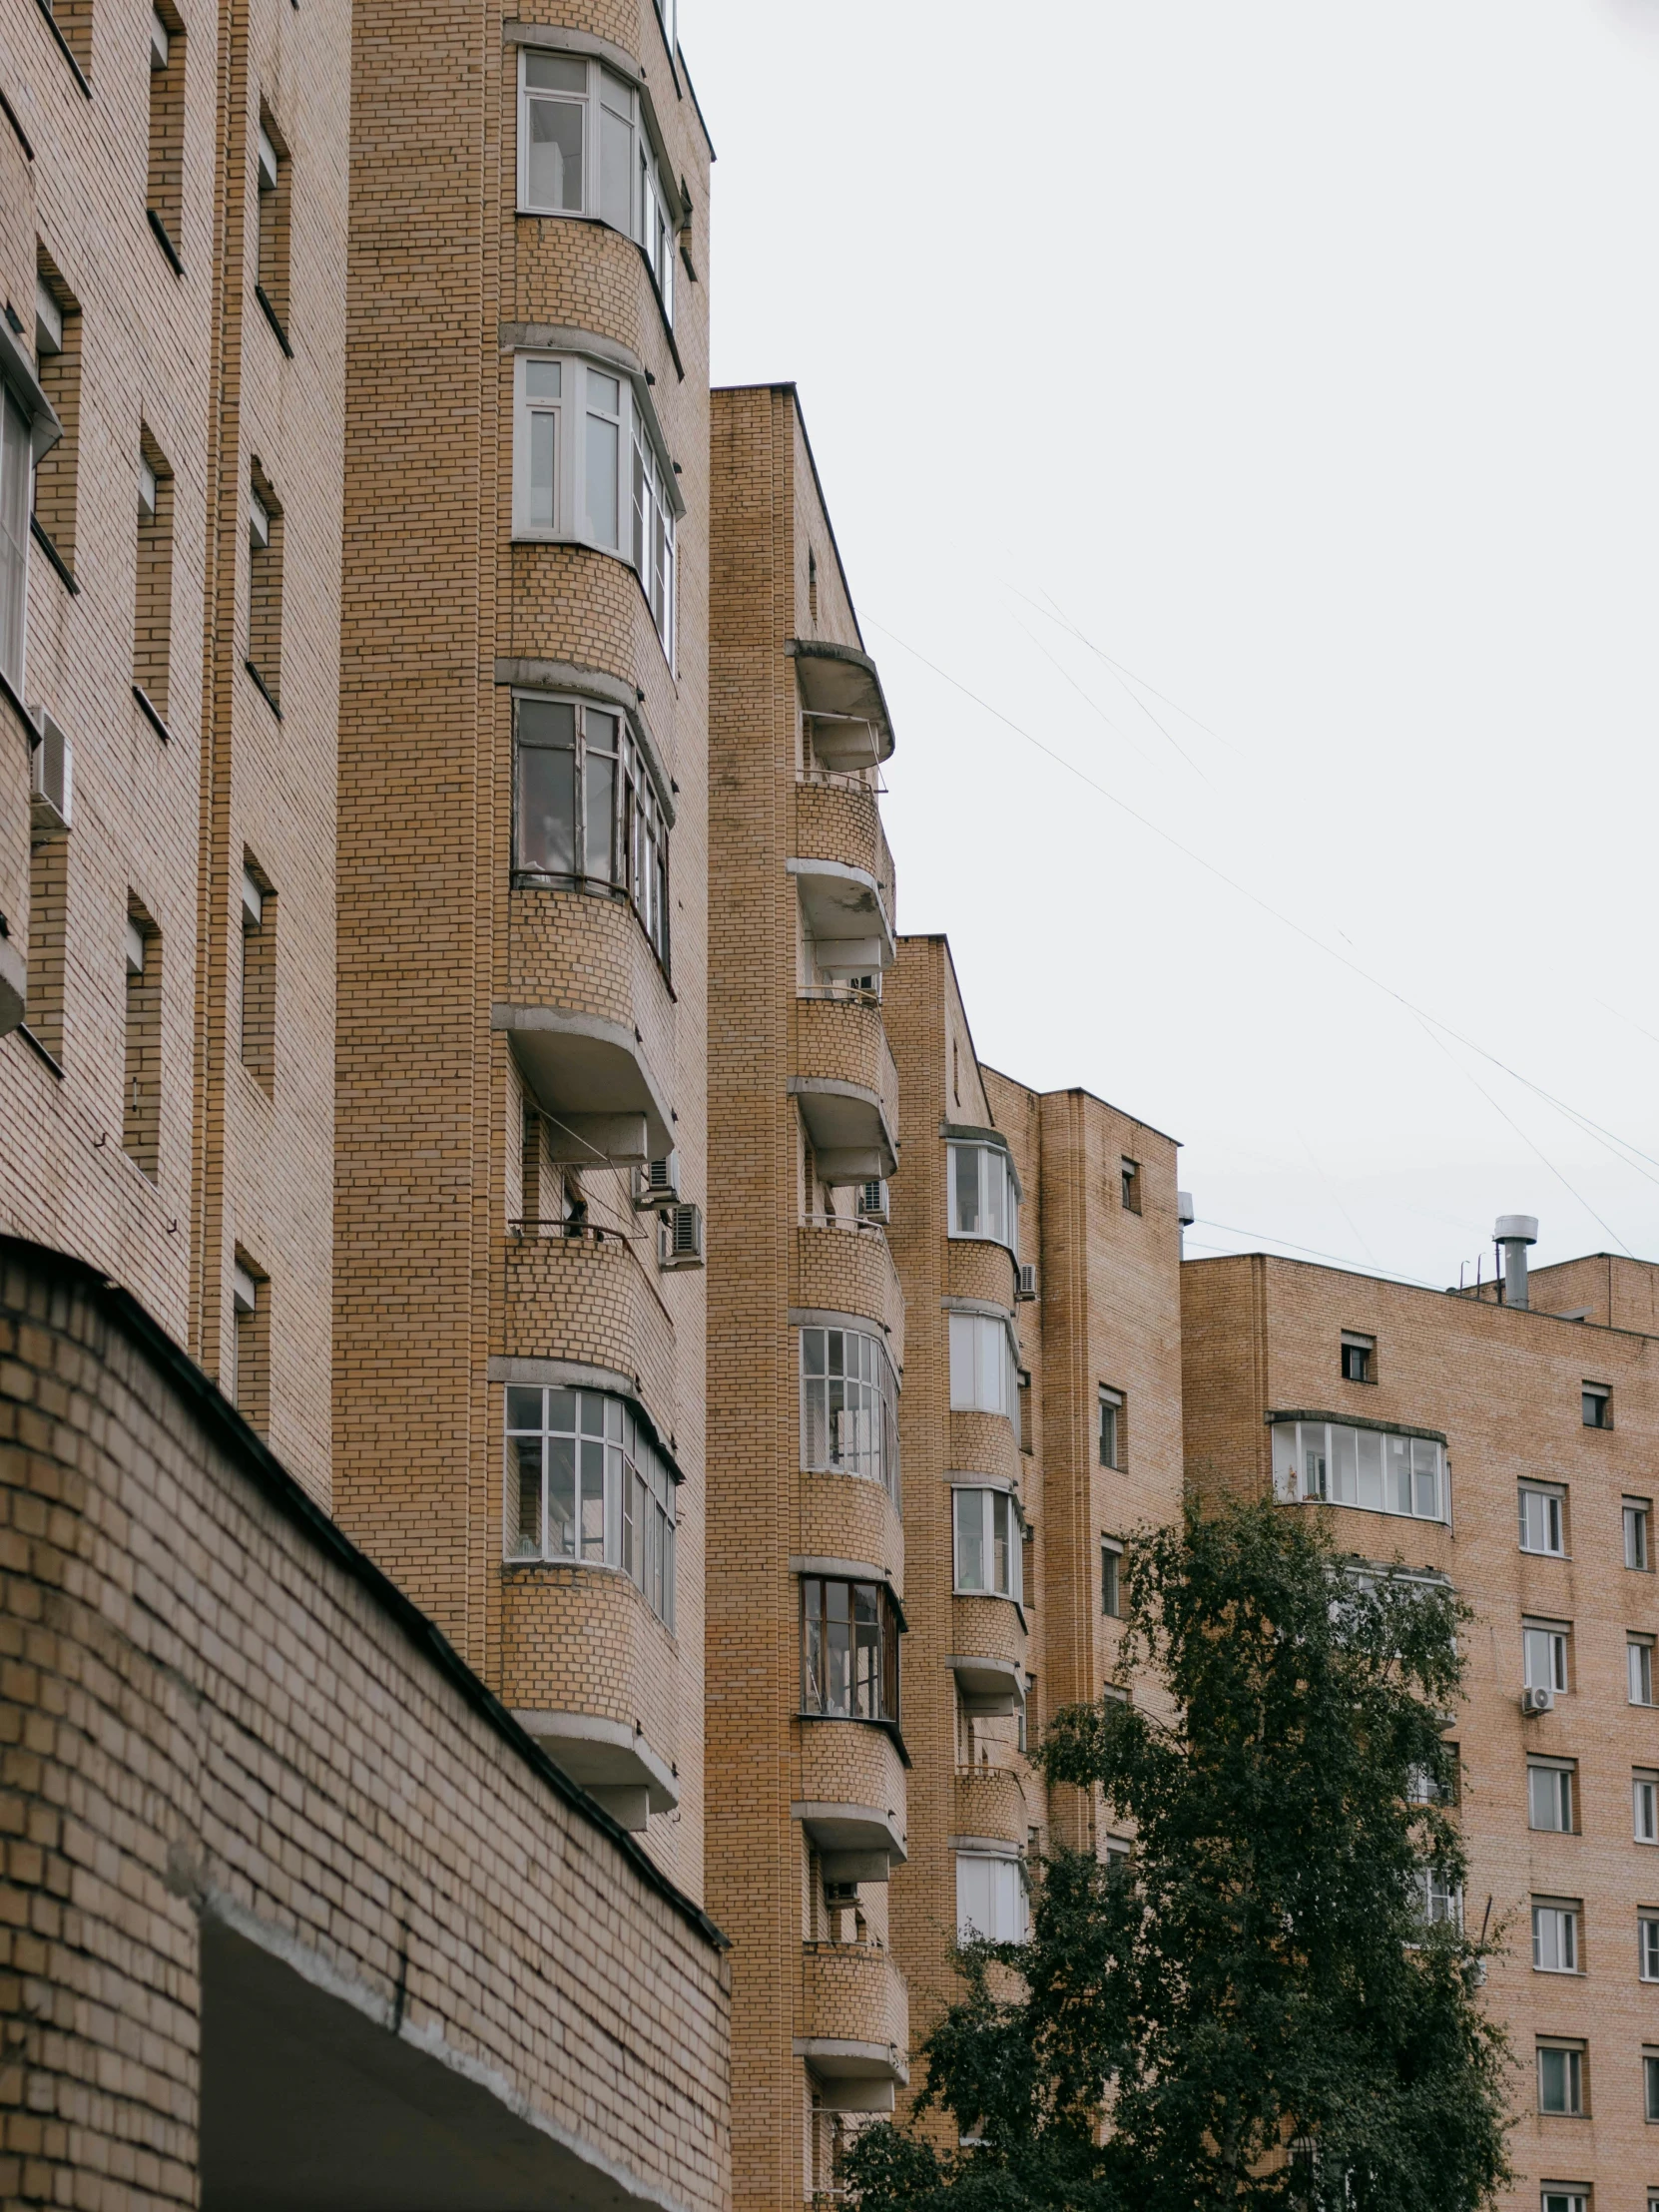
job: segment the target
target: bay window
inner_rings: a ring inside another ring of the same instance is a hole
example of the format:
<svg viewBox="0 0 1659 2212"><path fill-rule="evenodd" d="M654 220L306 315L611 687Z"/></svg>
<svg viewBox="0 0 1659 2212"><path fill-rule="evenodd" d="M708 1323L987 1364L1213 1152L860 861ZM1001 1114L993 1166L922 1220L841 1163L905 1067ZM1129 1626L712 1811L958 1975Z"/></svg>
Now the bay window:
<svg viewBox="0 0 1659 2212"><path fill-rule="evenodd" d="M1335 1423L1279 1421L1273 1427L1273 1456L1276 1494L1284 1500L1319 1499L1375 1511L1434 1520L1445 1519L1445 1469L1443 1444L1432 1439Z"/></svg>
<svg viewBox="0 0 1659 2212"><path fill-rule="evenodd" d="M951 1142L947 1147L949 1235L953 1238L985 1239L1003 1244L1017 1256L1019 1183L1007 1151L990 1144Z"/></svg>
<svg viewBox="0 0 1659 2212"><path fill-rule="evenodd" d="M957 1592L993 1594L1023 1602L1022 1563L1022 1526L1017 1503L1010 1493L998 1489L957 1487L953 1494L954 1536L954 1587Z"/></svg>
<svg viewBox="0 0 1659 2212"><path fill-rule="evenodd" d="M514 363L514 447L513 534L516 539L582 543L629 561L638 574L665 652L673 663L676 593L676 524L683 507L654 417L628 373L579 355L519 354Z"/></svg>
<svg viewBox="0 0 1659 2212"><path fill-rule="evenodd" d="M802 1579L802 1711L811 1716L896 1722L898 1718L898 1625L890 1594L883 1583L809 1576Z"/></svg>
<svg viewBox="0 0 1659 2212"><path fill-rule="evenodd" d="M1017 1418L1018 1375L1011 1325L1000 1317L954 1312L949 1317L950 1375L950 1406L952 1410L978 1410Z"/></svg>
<svg viewBox="0 0 1659 2212"><path fill-rule="evenodd" d="M504 1526L505 1554L509 1561L569 1561L621 1570L639 1587L653 1611L673 1632L675 1616L676 1475L633 1408L621 1398L589 1389L514 1386L506 1390L507 1468Z"/></svg>
<svg viewBox="0 0 1659 2212"><path fill-rule="evenodd" d="M880 1483L896 1507L899 1501L896 1382L884 1344L876 1337L848 1329L813 1326L801 1330L802 1425L802 1467L807 1470L846 1472Z"/></svg>
<svg viewBox="0 0 1659 2212"><path fill-rule="evenodd" d="M650 267L667 320L673 320L673 251L680 202L658 158L639 92L627 79L588 56L524 47L520 49L518 208L524 215L593 217L636 242Z"/></svg>
<svg viewBox="0 0 1659 2212"><path fill-rule="evenodd" d="M668 966L668 837L660 800L643 753L621 711L578 699L515 693L515 870L519 878L626 894L662 963Z"/></svg>
<svg viewBox="0 0 1659 2212"><path fill-rule="evenodd" d="M999 1942L1022 1943L1027 1937L1027 1906L1024 1872L1017 1858L958 1852L956 1856L957 1898L957 1937L961 1943L977 1937Z"/></svg>

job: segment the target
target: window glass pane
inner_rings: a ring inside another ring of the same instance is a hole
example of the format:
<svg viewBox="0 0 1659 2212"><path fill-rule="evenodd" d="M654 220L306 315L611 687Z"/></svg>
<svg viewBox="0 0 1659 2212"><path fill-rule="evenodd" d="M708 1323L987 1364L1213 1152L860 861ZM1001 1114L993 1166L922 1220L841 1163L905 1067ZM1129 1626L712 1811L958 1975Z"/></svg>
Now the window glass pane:
<svg viewBox="0 0 1659 2212"><path fill-rule="evenodd" d="M1386 1471L1385 1490L1387 1511L1408 1515L1412 1509L1410 1461L1410 1439L1396 1436L1385 1436L1383 1440Z"/></svg>
<svg viewBox="0 0 1659 2212"><path fill-rule="evenodd" d="M525 80L527 87L585 94L587 86L587 66L586 61L545 51L526 49L524 53Z"/></svg>
<svg viewBox="0 0 1659 2212"><path fill-rule="evenodd" d="M574 101L533 97L525 102L529 137L527 168L527 203L531 208L580 214L583 207L583 170L584 106Z"/></svg>
<svg viewBox="0 0 1659 2212"><path fill-rule="evenodd" d="M543 1394L541 1388L510 1387L507 1392L507 1426L509 1430L533 1429L539 1432L542 1422Z"/></svg>
<svg viewBox="0 0 1659 2212"><path fill-rule="evenodd" d="M1346 1503L1358 1503L1358 1431L1342 1426L1333 1426L1330 1432L1331 1438L1330 1494L1335 1501Z"/></svg>
<svg viewBox="0 0 1659 2212"><path fill-rule="evenodd" d="M1411 1441L1413 1480L1413 1510L1418 1517L1437 1518L1439 1514L1439 1469L1440 1447L1432 1440L1417 1438Z"/></svg>
<svg viewBox="0 0 1659 2212"><path fill-rule="evenodd" d="M547 1448L548 1466L547 1548L549 1556L575 1557L576 1544L575 1444L570 1436L550 1435Z"/></svg>
<svg viewBox="0 0 1659 2212"><path fill-rule="evenodd" d="M1659 1781L1637 1777L1633 1783L1634 1830L1635 1840L1647 1843L1659 1842Z"/></svg>
<svg viewBox="0 0 1659 2212"><path fill-rule="evenodd" d="M510 1555L522 1557L541 1556L542 1542L541 1490L542 1484L542 1440L539 1433L534 1436L522 1436L514 1439L517 1503L516 1531Z"/></svg>
<svg viewBox="0 0 1659 2212"><path fill-rule="evenodd" d="M633 128L628 116L612 113L608 101L600 115L600 214L603 220L624 233L631 233L631 186L633 166Z"/></svg>
<svg viewBox="0 0 1659 2212"><path fill-rule="evenodd" d="M1323 1424L1301 1423L1299 1427L1302 1456L1302 1495L1308 1498L1324 1498L1328 1493L1327 1433Z"/></svg>
<svg viewBox="0 0 1659 2212"><path fill-rule="evenodd" d="M526 522L531 529L552 529L556 525L555 476L556 414L548 409L532 409L528 417L529 440L528 500Z"/></svg>
<svg viewBox="0 0 1659 2212"><path fill-rule="evenodd" d="M949 1162L954 1192L952 1221L954 1232L963 1235L978 1235L980 1219L979 1188L979 1148L963 1145L954 1145L949 1148Z"/></svg>
<svg viewBox="0 0 1659 2212"><path fill-rule="evenodd" d="M615 785L615 761L605 754L595 751L590 744L585 753L585 873L601 880L613 880L613 859Z"/></svg>
<svg viewBox="0 0 1659 2212"><path fill-rule="evenodd" d="M1010 1594L1012 1579L1011 1552L1012 1520L1011 1501L1007 1493L990 1493L992 1539L991 1586L998 1594Z"/></svg>
<svg viewBox="0 0 1659 2212"><path fill-rule="evenodd" d="M1380 1431L1357 1430L1357 1502L1372 1510L1382 1510L1384 1506L1382 1436Z"/></svg>
<svg viewBox="0 0 1659 2212"><path fill-rule="evenodd" d="M528 871L561 874L574 873L575 750L520 743L518 754L518 865ZM525 726L521 702L521 734Z"/></svg>
<svg viewBox="0 0 1659 2212"><path fill-rule="evenodd" d="M604 107L626 118L631 118L633 113L633 93L627 82L610 71L601 68L600 77L601 100Z"/></svg>
<svg viewBox="0 0 1659 2212"><path fill-rule="evenodd" d="M983 1520L984 1493L976 1490L957 1490L955 1494L956 1557L956 1583L959 1588L976 1590L985 1588Z"/></svg>
<svg viewBox="0 0 1659 2212"><path fill-rule="evenodd" d="M8 390L0 390L0 667L16 689L23 683L28 537L32 460L28 423Z"/></svg>
<svg viewBox="0 0 1659 2212"><path fill-rule="evenodd" d="M1641 1918L1638 1924L1640 1974L1645 1980L1659 1980L1659 1919Z"/></svg>
<svg viewBox="0 0 1659 2212"><path fill-rule="evenodd" d="M561 393L562 370L559 362L540 359L527 359L524 364L525 392L528 399L557 400Z"/></svg>
<svg viewBox="0 0 1659 2212"><path fill-rule="evenodd" d="M615 549L619 547L618 478L620 429L617 423L591 413L587 417L587 443L584 482L585 508L585 534L598 546Z"/></svg>
<svg viewBox="0 0 1659 2212"><path fill-rule="evenodd" d="M1272 1432L1273 1463L1275 1495L1282 1499L1294 1499L1297 1494L1298 1445L1296 1423L1282 1422L1274 1425Z"/></svg>
<svg viewBox="0 0 1659 2212"><path fill-rule="evenodd" d="M591 366L586 370L589 408L613 416L620 415L620 384L617 378Z"/></svg>

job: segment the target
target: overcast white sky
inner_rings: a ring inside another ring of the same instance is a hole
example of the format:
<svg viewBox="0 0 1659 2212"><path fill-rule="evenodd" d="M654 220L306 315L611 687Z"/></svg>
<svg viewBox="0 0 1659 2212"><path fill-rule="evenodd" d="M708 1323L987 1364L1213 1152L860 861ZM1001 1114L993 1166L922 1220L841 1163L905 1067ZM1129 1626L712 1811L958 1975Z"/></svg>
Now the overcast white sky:
<svg viewBox="0 0 1659 2212"><path fill-rule="evenodd" d="M1061 0L1013 14L984 0L683 0L681 35L716 146L713 271L716 381L796 378L867 644L879 661L898 736L886 805L903 928L948 930L982 1058L1040 1087L1083 1084L1180 1138L1200 1217L1188 1251L1292 1247L1443 1285L1485 1248L1498 1210L1540 1215L1538 1262L1603 1248L1659 1257L1659 994L1655 994L1655 732L1659 717L1659 0Z"/></svg>

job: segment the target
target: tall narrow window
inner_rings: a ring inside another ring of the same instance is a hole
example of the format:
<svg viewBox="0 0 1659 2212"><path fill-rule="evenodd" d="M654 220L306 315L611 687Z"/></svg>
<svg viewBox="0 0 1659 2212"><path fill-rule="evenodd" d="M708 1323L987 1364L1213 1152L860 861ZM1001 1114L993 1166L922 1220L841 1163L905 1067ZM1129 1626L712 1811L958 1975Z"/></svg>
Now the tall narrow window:
<svg viewBox="0 0 1659 2212"><path fill-rule="evenodd" d="M1629 1703L1636 1705L1652 1705L1654 1701L1653 1664L1653 1637L1646 1634L1632 1634L1627 1639L1627 1674Z"/></svg>
<svg viewBox="0 0 1659 2212"><path fill-rule="evenodd" d="M957 1488L954 1492L954 1587L958 1592L991 1593L1023 1601L1023 1552L1022 1527L1017 1503L1008 1492L984 1488Z"/></svg>
<svg viewBox="0 0 1659 2212"><path fill-rule="evenodd" d="M1120 1196L1123 1209L1139 1214L1142 1210L1141 1187L1141 1169L1137 1162L1125 1156L1120 1160Z"/></svg>
<svg viewBox="0 0 1659 2212"><path fill-rule="evenodd" d="M516 694L514 704L517 761L515 868L520 879L626 894L662 963L668 965L668 836L661 796L645 756L622 714L613 707L534 694Z"/></svg>
<svg viewBox="0 0 1659 2212"><path fill-rule="evenodd" d="M1101 1579L1103 1614L1108 1617L1122 1617L1122 1544L1110 1537L1102 1539Z"/></svg>
<svg viewBox="0 0 1659 2212"><path fill-rule="evenodd" d="M0 670L15 693L21 695L24 679L30 506L32 495L33 463L30 416L9 385L0 384Z"/></svg>
<svg viewBox="0 0 1659 2212"><path fill-rule="evenodd" d="M1638 1571L1651 1571L1650 1526L1651 1520L1651 1500L1646 1498L1625 1497L1622 1510L1624 1558L1625 1567Z"/></svg>
<svg viewBox="0 0 1659 2212"><path fill-rule="evenodd" d="M134 685L151 717L165 730L169 715L174 519L174 477L166 459L147 427L141 430L139 463Z"/></svg>
<svg viewBox="0 0 1659 2212"><path fill-rule="evenodd" d="M1125 1465L1125 1402L1123 1393L1102 1384L1099 1389L1099 1461L1102 1466L1121 1471Z"/></svg>
<svg viewBox="0 0 1659 2212"><path fill-rule="evenodd" d="M1645 1844L1659 1844L1659 1773L1648 1770L1633 1770L1633 1840Z"/></svg>
<svg viewBox="0 0 1659 2212"><path fill-rule="evenodd" d="M256 463L252 473L249 496L250 596L248 667L272 708L279 713L282 597L283 512L267 478Z"/></svg>
<svg viewBox="0 0 1659 2212"><path fill-rule="evenodd" d="M246 1421L259 1435L269 1436L271 1397L271 1288L269 1278L239 1245L233 1268L234 1353L234 1400Z"/></svg>
<svg viewBox="0 0 1659 2212"><path fill-rule="evenodd" d="M1551 1622L1528 1622L1523 1625L1523 1683L1525 1687L1563 1693L1568 1689L1568 1647L1570 1630L1563 1624Z"/></svg>
<svg viewBox="0 0 1659 2212"><path fill-rule="evenodd" d="M1638 1915L1638 1962L1639 1978L1644 1981L1659 1982L1659 1914L1643 1913Z"/></svg>
<svg viewBox="0 0 1659 2212"><path fill-rule="evenodd" d="M175 273L182 274L184 125L185 121L184 86L186 43L184 26L170 0L156 0L150 12L150 62L148 208L150 226Z"/></svg>
<svg viewBox="0 0 1659 2212"><path fill-rule="evenodd" d="M1528 1824L1533 1830L1572 1833L1575 1827L1575 1805L1574 1770L1570 1762L1529 1761L1527 1766Z"/></svg>
<svg viewBox="0 0 1659 2212"><path fill-rule="evenodd" d="M1613 1403L1611 1386L1585 1382L1581 1389L1581 1416L1583 1425L1610 1430L1613 1426Z"/></svg>
<svg viewBox="0 0 1659 2212"><path fill-rule="evenodd" d="M290 165L285 145L272 117L262 106L257 135L257 167L259 214L256 294L285 353L290 351L287 333L289 314L289 282Z"/></svg>
<svg viewBox="0 0 1659 2212"><path fill-rule="evenodd" d="M241 898L242 952L242 1060L269 1096L274 1088L276 1030L276 893L253 854L245 854Z"/></svg>
<svg viewBox="0 0 1659 2212"><path fill-rule="evenodd" d="M894 1721L898 1719L898 1625L889 1591L883 1583L803 1577L802 1586L802 1711L811 1716Z"/></svg>
<svg viewBox="0 0 1659 2212"><path fill-rule="evenodd" d="M32 761L27 997L24 1017L31 1032L55 1061L63 1060L64 993L66 961L69 830L72 809L72 755L68 739L48 715Z"/></svg>
<svg viewBox="0 0 1659 2212"><path fill-rule="evenodd" d="M162 933L141 902L130 892L126 925L125 1054L123 1108L123 1149L152 1181L158 1180L161 1095L162 992Z"/></svg>
<svg viewBox="0 0 1659 2212"><path fill-rule="evenodd" d="M511 1386L506 1390L507 1474L505 1505L505 1551L510 1561L563 1560L622 1570L638 1585L655 1615L672 1631L675 1618L676 1473L634 1408L621 1398L590 1390Z"/></svg>
<svg viewBox="0 0 1659 2212"><path fill-rule="evenodd" d="M82 339L82 319L79 305L43 248L38 253L35 330L39 381L62 426L62 437L38 464L35 477L34 520L58 565L73 577L76 545L76 517Z"/></svg>
<svg viewBox="0 0 1659 2212"><path fill-rule="evenodd" d="M1579 1950L1579 1923L1581 1908L1578 1902L1553 1899L1533 1899L1531 1908L1533 1968L1541 1972L1576 1973L1580 1971Z"/></svg>

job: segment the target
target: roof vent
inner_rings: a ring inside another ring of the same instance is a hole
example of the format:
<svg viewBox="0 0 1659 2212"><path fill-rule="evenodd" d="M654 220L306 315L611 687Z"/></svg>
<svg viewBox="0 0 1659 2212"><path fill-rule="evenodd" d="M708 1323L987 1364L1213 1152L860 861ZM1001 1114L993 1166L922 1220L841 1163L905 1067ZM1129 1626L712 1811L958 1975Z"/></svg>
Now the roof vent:
<svg viewBox="0 0 1659 2212"><path fill-rule="evenodd" d="M1537 1242L1538 1222L1536 1217L1516 1214L1497 1217L1493 1237L1502 1261L1504 1304L1525 1309L1529 1305L1527 1249Z"/></svg>

